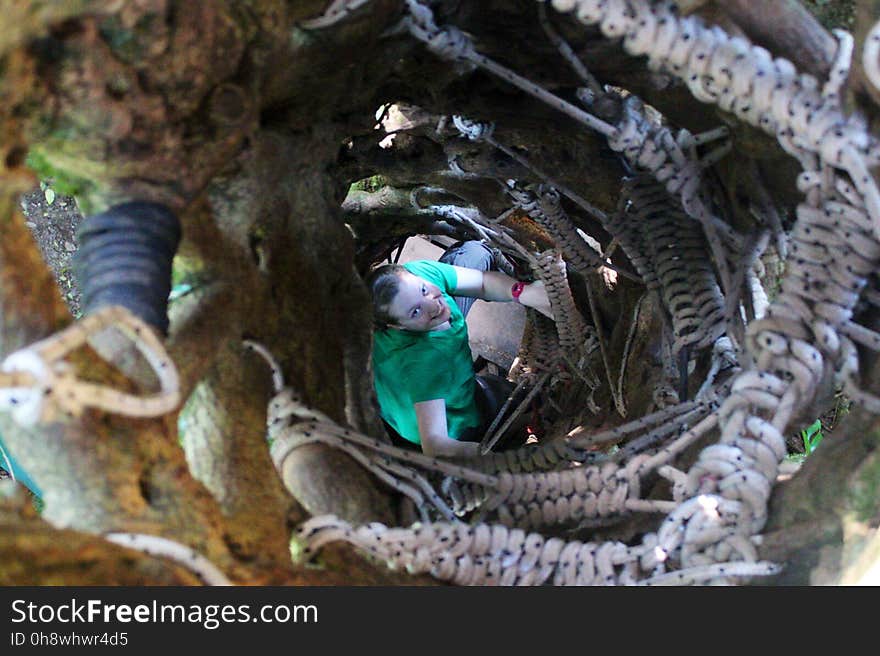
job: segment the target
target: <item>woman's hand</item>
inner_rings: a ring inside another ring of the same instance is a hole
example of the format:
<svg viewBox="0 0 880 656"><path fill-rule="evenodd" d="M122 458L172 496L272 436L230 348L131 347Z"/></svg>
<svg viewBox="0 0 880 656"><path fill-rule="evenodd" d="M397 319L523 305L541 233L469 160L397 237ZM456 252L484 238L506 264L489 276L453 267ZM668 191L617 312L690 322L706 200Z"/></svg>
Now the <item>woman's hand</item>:
<svg viewBox="0 0 880 656"><path fill-rule="evenodd" d="M475 457L480 455L479 444L470 442L462 442L448 436L445 399L435 399L428 401L415 403L414 408L418 424L422 450L425 455L432 456L461 457Z"/></svg>
<svg viewBox="0 0 880 656"><path fill-rule="evenodd" d="M521 304L534 309L551 319L555 320L549 299L544 285L542 281L538 280L524 286L518 300Z"/></svg>

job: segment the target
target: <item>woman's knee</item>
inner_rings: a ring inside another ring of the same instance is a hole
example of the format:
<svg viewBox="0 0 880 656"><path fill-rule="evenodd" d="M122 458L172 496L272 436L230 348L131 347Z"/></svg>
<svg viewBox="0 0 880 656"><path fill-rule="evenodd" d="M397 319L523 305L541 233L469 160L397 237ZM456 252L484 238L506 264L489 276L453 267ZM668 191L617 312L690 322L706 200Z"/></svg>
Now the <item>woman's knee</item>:
<svg viewBox="0 0 880 656"><path fill-rule="evenodd" d="M454 245L448 249L440 259L441 262L463 267L484 271L492 269L494 258L492 251L481 242L476 240L471 240Z"/></svg>

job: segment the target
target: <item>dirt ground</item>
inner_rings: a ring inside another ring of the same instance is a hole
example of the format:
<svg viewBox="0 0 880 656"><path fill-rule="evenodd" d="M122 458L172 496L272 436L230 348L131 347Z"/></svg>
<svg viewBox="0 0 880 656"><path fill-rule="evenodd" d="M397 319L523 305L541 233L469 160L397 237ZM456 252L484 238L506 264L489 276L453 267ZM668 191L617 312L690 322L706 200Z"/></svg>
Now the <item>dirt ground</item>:
<svg viewBox="0 0 880 656"><path fill-rule="evenodd" d="M45 260L55 276L63 296L74 316L80 317L80 295L76 286L71 264L71 260L78 246L76 232L83 219L74 198L56 194L49 184L44 183L21 197L21 207L26 219L27 225L31 230Z"/></svg>
<svg viewBox="0 0 880 656"><path fill-rule="evenodd" d="M80 296L72 269L71 260L78 246L76 232L83 219L74 198L57 194L51 189L51 185L44 182L30 192L21 197L20 204L28 226L32 233L44 259L53 272L62 294L73 316L81 317ZM0 480L8 477L5 467L5 462L0 457Z"/></svg>

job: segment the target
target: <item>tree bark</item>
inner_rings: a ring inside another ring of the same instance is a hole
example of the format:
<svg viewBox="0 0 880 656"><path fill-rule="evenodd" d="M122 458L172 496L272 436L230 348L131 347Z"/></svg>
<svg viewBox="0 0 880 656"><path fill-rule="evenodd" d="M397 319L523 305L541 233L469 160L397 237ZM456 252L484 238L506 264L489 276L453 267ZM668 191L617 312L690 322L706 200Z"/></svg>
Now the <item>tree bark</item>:
<svg viewBox="0 0 880 656"><path fill-rule="evenodd" d="M277 356L288 384L310 405L337 421L377 437L382 435L370 384L371 308L359 274L396 237L439 228L429 210L412 208L406 189L418 185L444 188L455 201L496 217L511 206L501 184L508 178L540 184L544 171L608 213L619 205L621 178L628 173L601 137L518 92L505 82L441 61L403 33L391 31L404 9L400 0L375 0L329 29L309 29L300 22L324 12L327 0L288 3L275 0L188 2L153 0L128 3L85 1L14 3L0 21L0 218L0 352L7 354L55 332L72 320L15 207L16 195L35 181L26 164L77 187L87 213L130 199L164 202L179 215L185 234L174 272L193 284L193 292L171 304L169 347L181 374L185 409L162 419L134 420L88 412L79 420L24 430L0 414L0 431L16 457L45 491L45 523L16 511L1 516L0 553L22 561L7 581L192 583L192 573L111 547L93 536L109 530L163 535L195 547L240 583L410 583L414 580L338 548L326 551L320 571L289 560L289 529L310 514L334 513L350 521L397 523L399 499L347 456L319 444L297 449L278 473L267 457L265 421L271 375L263 363L240 347L245 336L261 341ZM775 496L762 556L790 563L780 582L849 581L876 539L876 504L866 490L877 484L877 424L854 412L842 438L832 437ZM792 161L770 138L693 99L684 86L660 77L568 16L551 14L552 21L601 82L620 86L643 97L675 126L696 132L730 122L736 148L719 170L719 181L747 209L752 191L736 177L741 163L758 161L767 187L789 212L798 198ZM537 3L435 3L439 18L477 36L477 49L569 100L581 83L536 22ZM632 418L650 406L653 383L663 375L661 306L650 296L633 319L642 288L620 282L614 293L594 286L616 376L629 360L623 387ZM777 0L757 10L750 2L714 3L717 19L732 20L755 41L825 80L836 42L794 0ZM423 108L388 149L378 148L374 111L389 102ZM496 123L494 138L531 164L461 136L439 120L450 113ZM133 383L86 350L72 359L99 379L129 390ZM391 185L382 200L376 194L344 203L351 181L382 173ZM606 247L610 239L595 219L564 201L575 223ZM880 0L860 2L859 41L880 9ZM535 223L517 214L508 223L524 243ZM623 420L608 411L590 421L613 426ZM59 569L58 580L40 569L43 563ZM599 393L598 400L606 411L611 400ZM877 106L864 103L873 121Z"/></svg>
<svg viewBox="0 0 880 656"><path fill-rule="evenodd" d="M756 44L762 46L775 55L781 55L791 60L799 69L821 80L828 78L837 48L837 42L801 3L796 0L771 0L763 3L758 13L754 4L745 0L727 0L719 4L721 8L745 33Z"/></svg>

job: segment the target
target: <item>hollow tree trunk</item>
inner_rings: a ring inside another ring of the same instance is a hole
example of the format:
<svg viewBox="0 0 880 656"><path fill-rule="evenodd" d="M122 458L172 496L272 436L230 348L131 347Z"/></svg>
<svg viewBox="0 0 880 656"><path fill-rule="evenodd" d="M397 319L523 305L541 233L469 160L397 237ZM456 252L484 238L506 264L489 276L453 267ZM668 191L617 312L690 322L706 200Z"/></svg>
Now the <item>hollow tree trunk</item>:
<svg viewBox="0 0 880 656"><path fill-rule="evenodd" d="M407 99L439 115L458 113L498 122L497 137L541 170L554 171L566 185L588 189L602 210L615 209L623 169L601 139L481 74L467 76L390 29L401 15L402 2L377 0L332 31L309 31L297 22L322 13L326 1L185 2L157 0L129 3L86 1L69 3L13 3L15 11L0 17L0 127L3 169L0 184L0 350L4 355L54 332L70 319L16 209L16 196L31 182L24 155L41 176L58 176L79 187L78 196L89 213L130 198L163 202L179 214L185 231L177 271L191 273L198 289L172 307L171 351L184 379L184 446L178 442L178 416L136 421L89 412L81 420L24 430L0 414L0 433L45 493L44 522L14 509L3 512L0 552L18 554L24 566L6 581L50 582L40 566L60 563L67 581L129 582L141 575L153 582L187 582L187 573L140 560L131 579L118 570L127 557L93 537L115 529L163 535L195 547L241 583L415 583L340 548L327 553L324 570L309 570L289 562L286 540L290 527L309 514L332 512L355 522L396 520L398 500L348 457L317 444L299 449L283 472L273 472L265 448L265 408L271 397L269 369L239 347L244 336L261 340L278 356L288 384L310 405L336 420L379 436L369 382L369 310L365 289L355 273L355 244L339 207L351 181L386 169L396 183L442 185L462 202L498 213L510 204L497 187L506 176L527 176L521 162L433 127L415 132L393 163L377 150L358 146L373 136L373 114L382 103ZM829 442L775 498L762 555L789 563L786 582L837 582L854 576L861 535L876 535L876 499L862 492L877 483L877 426L856 412ZM599 78L640 94L676 124L695 132L729 122L747 162L760 161L767 187L787 199L796 197L791 161L772 140L732 121L624 55L620 46L579 29L564 33ZM481 37L480 50L551 88L569 93L580 83L567 67L542 64L559 55L535 22L536 3L439 3L450 21ZM735 2L725 10L746 32L814 71L828 70L830 36L793 9L793 31L763 31L748 3ZM660 375L659 320L651 300L637 321L630 362L648 362L625 378L633 417L651 405L647 392ZM618 373L639 293L628 289L623 299L599 297ZM87 352L78 360L106 382L127 386L126 380ZM880 2L860 2L860 37ZM48 535L68 538L70 547L44 554ZM799 54L800 39L789 34L808 34L816 49ZM575 223L602 238L590 217L579 215ZM781 11L797 4L780 0L771 5ZM76 564L86 563L87 576L76 578ZM452 158L465 173L450 175Z"/></svg>
<svg viewBox="0 0 880 656"><path fill-rule="evenodd" d="M189 466L177 438L177 416L136 422L87 412L81 420L27 431L1 418L5 442L43 490L48 524L93 533L124 531L165 536L196 548L239 582L382 582L396 579L363 560L351 559L319 576L305 575L290 563L287 541L291 524L303 519L268 460L264 436L269 373L260 363L246 360L239 343L245 334L263 339L284 363L288 381L311 404L341 421L349 407L351 420L374 425L360 381L345 385L368 360L369 322L353 330L347 321L363 314L364 292L354 274L352 240L328 201L339 196L315 163L334 159L339 139L337 130L282 134L261 131L257 119L264 103L281 103L291 92L261 60L271 53L296 58L294 50L308 47L288 39L294 21L317 11L320 2L302 3L290 10L270 1L256 2L245 12L235 3L168 3L160 0L132 5L86 2L63 13L35 10L22 36L4 41L2 53L11 63L4 76L4 134L9 135L4 174L3 253L4 354L49 334L70 320L14 206L23 175L23 148L29 147L45 170L81 184L78 198L88 213L131 198L164 202L180 215L186 236L182 252L198 272L215 275L172 332L171 345L184 376L184 391L194 390L185 418L196 422L186 441ZM309 512L335 511L354 520L393 519L393 503L354 462L320 447L303 449L296 477L288 482ZM80 361L107 382L127 384L87 352ZM23 123L12 120L15 103L41 107ZM303 58L297 67L278 69L287 83L308 72ZM326 101L330 107L349 85L340 80ZM34 581L40 581L38 560L24 567ZM195 247L191 241L212 234L219 239ZM92 567L95 578L107 582L112 574ZM252 229L268 238L261 248Z"/></svg>

